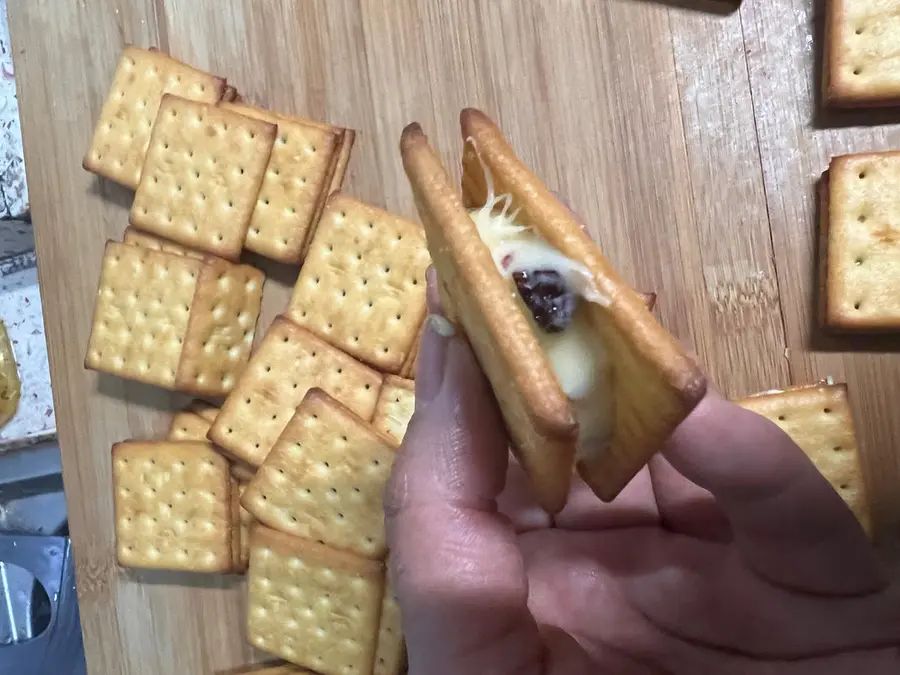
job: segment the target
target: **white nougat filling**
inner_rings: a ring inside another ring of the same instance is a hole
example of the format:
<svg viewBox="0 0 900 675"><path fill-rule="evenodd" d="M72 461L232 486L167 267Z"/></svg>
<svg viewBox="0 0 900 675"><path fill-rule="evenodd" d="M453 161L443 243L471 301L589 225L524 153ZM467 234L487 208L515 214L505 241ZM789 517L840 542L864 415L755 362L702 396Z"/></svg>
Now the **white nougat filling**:
<svg viewBox="0 0 900 675"><path fill-rule="evenodd" d="M611 404L609 393L607 356L603 345L593 332L580 302L573 315L571 325L561 332L550 333L534 323L535 332L565 394L574 402L580 425L581 440L607 437L611 421ZM531 272L539 270L553 270L560 274L569 288L584 301L608 306L610 300L599 292L588 269L565 256L530 229L516 222L517 212L510 213L511 199L508 195L494 196L492 189L485 206L469 211L482 239L489 248L498 270L504 278L511 279L514 272Z"/></svg>

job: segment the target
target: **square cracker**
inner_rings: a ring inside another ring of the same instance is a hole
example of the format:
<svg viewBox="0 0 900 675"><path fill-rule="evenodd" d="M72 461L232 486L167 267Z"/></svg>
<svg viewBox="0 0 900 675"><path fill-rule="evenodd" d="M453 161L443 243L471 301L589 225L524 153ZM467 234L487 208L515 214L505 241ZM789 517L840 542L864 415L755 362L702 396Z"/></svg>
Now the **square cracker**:
<svg viewBox="0 0 900 675"><path fill-rule="evenodd" d="M83 161L83 168L133 189L138 187L154 121L163 96L168 93L190 99L212 103L218 101L226 84L223 79L195 69L155 50L145 50L130 45L125 47L118 64L108 96L98 119L91 144Z"/></svg>
<svg viewBox="0 0 900 675"><path fill-rule="evenodd" d="M340 181L343 176L335 176L345 138L345 130L301 118L277 114L248 104L222 104L224 108L277 125L276 138L253 213L245 244L246 248L278 261L297 264L301 262L309 242L310 236L319 218L335 178Z"/></svg>
<svg viewBox="0 0 900 675"><path fill-rule="evenodd" d="M378 622L384 588L384 567L382 563L362 558L257 525L251 530L250 561L248 576L248 639L253 646L324 675L369 675L372 671Z"/></svg>
<svg viewBox="0 0 900 675"><path fill-rule="evenodd" d="M203 252L195 251L185 246L139 230L129 225L125 230L123 237L123 243L172 254L182 255L204 261L213 257Z"/></svg>
<svg viewBox="0 0 900 675"><path fill-rule="evenodd" d="M248 265L236 265L224 260L214 260L205 265L201 271L192 303L190 317L176 379L176 389L202 396L217 396L229 393L249 360L262 300L263 287L265 278L262 272Z"/></svg>
<svg viewBox="0 0 900 675"><path fill-rule="evenodd" d="M183 410L175 413L172 419L167 435L167 439L171 441L196 441L209 443L211 447L212 445L207 439L207 434L211 423L204 419L200 416L188 410Z"/></svg>
<svg viewBox="0 0 900 675"><path fill-rule="evenodd" d="M128 221L136 227L195 249L209 252L226 259L238 260L275 138L276 125L241 115L218 106L165 95L159 109L141 177Z"/></svg>
<svg viewBox="0 0 900 675"><path fill-rule="evenodd" d="M211 424L213 423L220 412L220 408L219 408L199 399L195 399L189 405L188 410L201 417Z"/></svg>
<svg viewBox="0 0 900 675"><path fill-rule="evenodd" d="M462 198L418 124L409 125L402 135L401 152L438 275L444 309L465 331L498 399L517 456L529 476L538 502L551 513L562 509L567 499L576 456L578 472L601 499L611 500L646 463L705 394L706 384L702 371L677 340L656 321L643 299L623 281L571 213L521 161L496 126L483 113L469 109L460 114L464 144ZM492 178L496 195L509 195L518 220L566 257L583 265L591 274L599 292L609 300L609 306L584 302L583 316L607 351L608 383L604 383L612 410L608 434L588 430L596 411L579 414L578 403L567 398L535 333L528 311L508 281L501 276L467 209L484 206L488 195L488 178ZM590 446L580 436L595 433Z"/></svg>
<svg viewBox="0 0 900 675"><path fill-rule="evenodd" d="M388 574L382 605L379 623L378 638L375 655L373 675L400 675L405 672L406 662L406 650L403 636L400 609Z"/></svg>
<svg viewBox="0 0 900 675"><path fill-rule="evenodd" d="M823 102L831 107L850 107L896 105L900 100L900 64L895 57L900 45L900 16L897 11L900 6L895 0L828 0L826 12L825 49L823 68Z"/></svg>
<svg viewBox="0 0 900 675"><path fill-rule="evenodd" d="M414 346L416 336L425 315L425 271L429 262L424 233L419 225L336 192L328 200L301 270L286 314L290 319L350 354L384 371L398 374Z"/></svg>
<svg viewBox="0 0 900 675"><path fill-rule="evenodd" d="M879 331L900 329L900 218L900 151L839 156L833 159L820 185L820 319L825 327L840 331Z"/></svg>
<svg viewBox="0 0 900 675"><path fill-rule="evenodd" d="M210 256L205 260L110 241L106 248L85 367L170 389L212 396L226 395L248 360L261 300L262 274L252 267L232 264Z"/></svg>
<svg viewBox="0 0 900 675"><path fill-rule="evenodd" d="M310 390L247 488L241 502L255 518L269 527L373 559L382 559L386 552L382 496L394 459L394 445L375 431L363 420L319 390Z"/></svg>
<svg viewBox="0 0 900 675"><path fill-rule="evenodd" d="M115 242L107 242L85 364L87 368L174 390L183 345L187 332L191 306L203 263L181 255L169 254Z"/></svg>
<svg viewBox="0 0 900 675"><path fill-rule="evenodd" d="M219 415L210 430L209 437L235 457L255 467L260 465L309 390L317 386L365 420L371 419L383 376L282 317L276 317L231 394L227 398Z"/></svg>
<svg viewBox="0 0 900 675"><path fill-rule="evenodd" d="M782 391L766 392L737 401L739 405L765 416L786 432L805 453L848 505L867 532L872 530L865 482L861 467L858 444L846 384L815 384L790 388Z"/></svg>
<svg viewBox="0 0 900 675"><path fill-rule="evenodd" d="M118 561L122 566L208 572L228 572L232 565L231 492L227 461L205 443L157 441L146 442L128 441L113 445L112 454L116 542Z"/></svg>
<svg viewBox="0 0 900 675"><path fill-rule="evenodd" d="M244 482L237 482L237 488L235 494L236 507L237 511L237 526L236 531L239 542L237 549L237 556L235 560L235 571L244 573L249 565L250 537L250 532L253 525L256 521L250 512L245 509L241 504L241 500L248 484Z"/></svg>
<svg viewBox="0 0 900 675"><path fill-rule="evenodd" d="M407 427L415 409L415 381L389 375L385 377L384 383L377 401L372 422L374 428L399 444L403 440Z"/></svg>

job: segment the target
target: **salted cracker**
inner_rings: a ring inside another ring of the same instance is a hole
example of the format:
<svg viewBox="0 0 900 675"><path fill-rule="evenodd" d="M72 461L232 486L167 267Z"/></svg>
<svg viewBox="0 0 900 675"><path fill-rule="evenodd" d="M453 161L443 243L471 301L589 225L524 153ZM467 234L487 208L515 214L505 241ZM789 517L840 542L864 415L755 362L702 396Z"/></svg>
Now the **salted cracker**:
<svg viewBox="0 0 900 675"><path fill-rule="evenodd" d="M250 531L253 525L256 521L250 512L245 509L241 504L241 500L248 484L244 482L235 481L236 486L235 495L235 514L237 526L236 531L237 539L239 543L235 550L234 571L241 573L245 572L249 564L250 538Z"/></svg>
<svg viewBox="0 0 900 675"><path fill-rule="evenodd" d="M419 225L336 192L327 202L296 283L286 315L296 323L357 358L386 372L398 374L413 349L416 337L425 315L425 271L430 261L423 230Z"/></svg>
<svg viewBox="0 0 900 675"><path fill-rule="evenodd" d="M104 257L91 334L85 364L87 368L170 389L208 396L220 396L228 393L248 360L261 300L262 274L253 268L213 258L203 260L116 242L108 242Z"/></svg>
<svg viewBox="0 0 900 675"><path fill-rule="evenodd" d="M234 461L231 467L231 475L242 483L249 483L255 475L256 471L256 467L253 466L240 461Z"/></svg>
<svg viewBox="0 0 900 675"><path fill-rule="evenodd" d="M339 551L320 544L256 525L251 531L250 560L248 575L248 639L253 646L323 675L368 675L372 672L379 616L384 588L384 567L382 563Z"/></svg>
<svg viewBox="0 0 900 675"><path fill-rule="evenodd" d="M208 442L206 436L210 426L209 422L198 415L188 410L176 412L173 416L167 435L167 439L171 441L191 441Z"/></svg>
<svg viewBox="0 0 900 675"><path fill-rule="evenodd" d="M176 389L198 395L216 396L230 392L249 359L261 306L264 277L262 272L248 265L236 265L224 260L208 262L201 270L191 308L191 312L176 379Z"/></svg>
<svg viewBox="0 0 900 675"><path fill-rule="evenodd" d="M201 417L211 424L213 423L220 412L220 408L219 408L199 399L194 399L188 407L188 410Z"/></svg>
<svg viewBox="0 0 900 675"><path fill-rule="evenodd" d="M536 498L545 511L558 512L566 503L574 467L600 499L611 501L636 474L701 399L707 386L702 371L676 339L655 320L644 299L623 281L568 208L558 200L516 154L495 124L479 111L468 109L460 114L463 148L462 198L418 124L409 125L401 138L401 153L437 271L444 310L466 333L495 393L513 441L513 449L530 478ZM517 223L531 230L559 254L583 267L596 289L599 302L585 302L579 310L584 330L593 333L593 344L602 345L607 368L596 375L590 408L566 395L536 333L530 313L508 281L502 277L468 210L485 206L493 186L493 197L507 195Z"/></svg>
<svg viewBox="0 0 900 675"><path fill-rule="evenodd" d="M389 375L385 377L384 383L378 397L372 422L374 428L399 444L402 441L415 408L415 381Z"/></svg>
<svg viewBox="0 0 900 675"><path fill-rule="evenodd" d="M260 465L308 391L315 387L320 388L364 419L371 419L383 376L282 317L278 317L273 322L233 390L226 400L219 415L210 430L209 437L235 457L255 467Z"/></svg>
<svg viewBox="0 0 900 675"><path fill-rule="evenodd" d="M185 256L204 261L211 257L209 254L194 250L182 245L142 231L130 226L125 229L123 237L123 243L142 247L157 251Z"/></svg>
<svg viewBox="0 0 900 675"><path fill-rule="evenodd" d="M900 151L839 156L832 159L830 166L820 185L820 319L825 327L838 331L887 331L900 329L900 226L895 215L900 211Z"/></svg>
<svg viewBox="0 0 900 675"><path fill-rule="evenodd" d="M128 221L136 227L201 251L206 251L225 259L237 260L241 251L275 138L276 125L235 113L220 106L196 102L165 94L159 109L141 177Z"/></svg>
<svg viewBox="0 0 900 675"><path fill-rule="evenodd" d="M107 242L85 364L87 368L174 390L194 294L203 263L181 255L169 254L115 242Z"/></svg>
<svg viewBox="0 0 900 675"><path fill-rule="evenodd" d="M861 467L858 444L846 384L815 384L759 394L736 401L742 406L766 417L784 430L805 453L848 505L867 532L871 532L871 520L865 482Z"/></svg>
<svg viewBox="0 0 900 675"><path fill-rule="evenodd" d="M341 155L345 130L298 117L283 115L243 103L222 104L227 109L277 125L277 131L274 145L254 209L245 244L246 248L281 262L299 264L302 260L310 238L329 193Z"/></svg>
<svg viewBox="0 0 900 675"><path fill-rule="evenodd" d="M823 102L831 107L854 107L896 105L900 100L900 65L895 58L900 45L900 17L897 12L898 4L893 0L829 0L827 4L823 72Z"/></svg>
<svg viewBox="0 0 900 675"><path fill-rule="evenodd" d="M419 348L424 331L426 327L424 319L418 331L414 342L405 362L398 373L399 376L406 379L414 380L417 363Z"/></svg>
<svg viewBox="0 0 900 675"><path fill-rule="evenodd" d="M129 441L115 444L112 451L116 544L118 561L122 566L206 572L228 572L232 566L231 492L227 461L205 443L157 441L143 442Z"/></svg>
<svg viewBox="0 0 900 675"><path fill-rule="evenodd" d="M395 448L391 441L378 434L363 420L320 390L310 390L247 488L241 502L255 518L269 527L373 559L382 559L386 551L382 496L395 457Z"/></svg>
<svg viewBox="0 0 900 675"><path fill-rule="evenodd" d="M406 664L406 649L403 635L400 608L395 595L393 585L388 574L380 615L377 644L375 654L373 675L401 675L405 672Z"/></svg>
<svg viewBox="0 0 900 675"><path fill-rule="evenodd" d="M111 87L96 124L91 144L83 161L85 169L133 189L138 186L154 122L163 96L168 93L189 99L211 103L218 101L225 86L224 80L186 65L161 52L141 49L130 45L125 47L118 64Z"/></svg>

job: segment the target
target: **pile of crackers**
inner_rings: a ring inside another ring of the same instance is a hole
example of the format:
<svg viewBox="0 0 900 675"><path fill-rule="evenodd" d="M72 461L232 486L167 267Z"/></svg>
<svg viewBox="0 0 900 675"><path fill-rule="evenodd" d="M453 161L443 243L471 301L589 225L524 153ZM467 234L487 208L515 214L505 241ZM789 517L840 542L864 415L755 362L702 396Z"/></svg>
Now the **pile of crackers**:
<svg viewBox="0 0 900 675"><path fill-rule="evenodd" d="M397 675L406 665L398 609L386 579L382 493L414 406L412 374L425 312L425 271L430 261L421 226L339 192L355 137L354 131L250 106L223 78L194 69L161 52L130 47L124 49L83 167L136 191L122 240L106 242L85 366L94 370L198 397L187 409L175 413L166 439L123 441L112 446L112 461L117 557L122 566L208 573L247 573L248 601L247 631L250 644L321 675ZM301 265L290 303L255 343L265 276L262 271L239 261L244 249L282 263Z"/></svg>

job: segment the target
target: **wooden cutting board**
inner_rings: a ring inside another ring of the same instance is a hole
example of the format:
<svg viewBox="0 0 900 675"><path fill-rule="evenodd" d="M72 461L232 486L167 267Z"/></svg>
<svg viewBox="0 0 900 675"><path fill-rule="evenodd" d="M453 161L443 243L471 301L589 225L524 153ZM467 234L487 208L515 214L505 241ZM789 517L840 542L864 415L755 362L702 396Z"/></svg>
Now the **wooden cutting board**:
<svg viewBox="0 0 900 675"><path fill-rule="evenodd" d="M9 5L49 349L88 663L91 674L217 673L255 658L242 639L242 582L239 578L125 571L115 566L109 448L117 440L162 434L170 411L184 398L82 370L104 240L122 235L132 194L82 171L81 162L123 43L157 46L194 65L226 76L251 101L360 130L346 186L349 193L407 215L415 214L397 150L400 129L413 119L421 122L450 162L459 157L458 111L466 105L481 107L498 119L526 160L580 212L611 259L637 288L659 292L658 316L697 352L722 390L731 396L830 376L850 383L880 533L897 532L900 524L900 440L898 340L825 339L813 329L814 182L833 153L900 147L900 130L889 113L822 114L817 107L818 60L810 0L751 0L734 14L712 14L684 7L690 0L659 2L630 0L171 0L30 0ZM271 266L261 330L284 304L297 269Z"/></svg>

